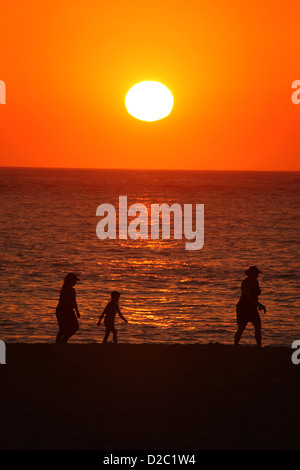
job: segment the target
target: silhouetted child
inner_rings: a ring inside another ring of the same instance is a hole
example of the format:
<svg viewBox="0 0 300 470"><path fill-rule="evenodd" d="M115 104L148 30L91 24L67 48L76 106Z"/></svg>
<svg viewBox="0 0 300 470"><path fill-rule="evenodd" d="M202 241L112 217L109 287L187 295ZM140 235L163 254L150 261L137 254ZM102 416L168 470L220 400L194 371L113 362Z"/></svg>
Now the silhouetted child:
<svg viewBox="0 0 300 470"><path fill-rule="evenodd" d="M127 320L123 316L120 311L118 303L121 294L114 290L111 294L111 300L106 306L98 321L97 326L100 326L101 320L105 315L104 323L106 330L104 338L102 343L106 343L111 331L113 334L113 340L116 345L117 341L117 332L114 326L114 319L117 312L124 322L127 323Z"/></svg>

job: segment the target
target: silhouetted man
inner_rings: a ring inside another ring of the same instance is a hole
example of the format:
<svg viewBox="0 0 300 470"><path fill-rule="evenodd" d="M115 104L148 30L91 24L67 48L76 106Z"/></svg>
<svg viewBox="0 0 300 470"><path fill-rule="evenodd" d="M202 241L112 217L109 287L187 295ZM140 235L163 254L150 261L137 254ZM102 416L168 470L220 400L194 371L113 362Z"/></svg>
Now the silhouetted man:
<svg viewBox="0 0 300 470"><path fill-rule="evenodd" d="M256 266L252 266L244 272L248 277L242 281L241 288L241 297L236 306L238 329L235 335L234 342L237 346L248 323L251 322L255 329L255 338L258 346L261 347L261 319L258 310L264 310L265 313L267 308L258 301L258 298L261 293L258 281L258 276L261 272Z"/></svg>

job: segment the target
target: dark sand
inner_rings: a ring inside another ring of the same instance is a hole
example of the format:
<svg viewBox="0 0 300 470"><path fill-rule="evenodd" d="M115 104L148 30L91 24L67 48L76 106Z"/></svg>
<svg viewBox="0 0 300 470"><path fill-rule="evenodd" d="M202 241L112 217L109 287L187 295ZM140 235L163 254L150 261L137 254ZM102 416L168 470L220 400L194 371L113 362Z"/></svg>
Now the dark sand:
<svg viewBox="0 0 300 470"><path fill-rule="evenodd" d="M1 416L0 449L71 449L142 450L259 449L299 449L300 395L300 366L293 365L291 361L292 350L287 348L234 347L216 344L202 345L182 345L76 344L61 345L49 344L12 344L7 344L7 364L0 366L1 386Z"/></svg>

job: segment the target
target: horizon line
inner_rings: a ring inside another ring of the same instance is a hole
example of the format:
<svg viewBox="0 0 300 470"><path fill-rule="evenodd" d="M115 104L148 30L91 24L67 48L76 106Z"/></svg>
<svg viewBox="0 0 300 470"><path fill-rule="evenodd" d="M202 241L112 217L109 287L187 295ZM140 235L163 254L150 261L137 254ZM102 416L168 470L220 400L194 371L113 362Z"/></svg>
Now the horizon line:
<svg viewBox="0 0 300 470"><path fill-rule="evenodd" d="M280 173L286 172L287 173L296 173L300 172L300 168L299 170L259 170L251 169L253 170L237 169L190 169L182 168L184 169L161 168L114 168L84 167L67 167L29 166L12 166L0 165L0 169L33 169L56 170L87 170L110 171L163 171L186 172L252 172L261 173L265 172Z"/></svg>

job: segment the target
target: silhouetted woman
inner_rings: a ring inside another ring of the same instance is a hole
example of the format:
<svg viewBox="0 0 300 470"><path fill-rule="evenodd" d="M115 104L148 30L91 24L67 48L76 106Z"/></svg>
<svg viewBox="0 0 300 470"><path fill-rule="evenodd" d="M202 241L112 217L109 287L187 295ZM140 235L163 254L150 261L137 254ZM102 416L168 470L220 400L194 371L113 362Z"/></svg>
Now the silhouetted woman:
<svg viewBox="0 0 300 470"><path fill-rule="evenodd" d="M66 275L60 294L60 298L56 310L56 314L59 327L59 331L56 338L56 343L67 343L71 336L73 336L79 329L79 324L77 318L80 318L80 316L76 300L76 292L74 288L77 281L79 281L78 277L74 273L70 273Z"/></svg>
<svg viewBox="0 0 300 470"><path fill-rule="evenodd" d="M264 310L266 313L266 308L257 300L261 292L258 281L258 276L261 272L256 266L252 266L244 273L248 276L242 281L241 288L241 297L236 306L238 329L235 335L235 344L236 346L239 342L248 322L252 323L255 329L255 338L258 346L261 347L261 319L258 310Z"/></svg>

